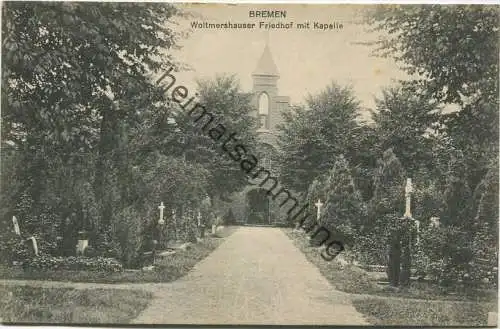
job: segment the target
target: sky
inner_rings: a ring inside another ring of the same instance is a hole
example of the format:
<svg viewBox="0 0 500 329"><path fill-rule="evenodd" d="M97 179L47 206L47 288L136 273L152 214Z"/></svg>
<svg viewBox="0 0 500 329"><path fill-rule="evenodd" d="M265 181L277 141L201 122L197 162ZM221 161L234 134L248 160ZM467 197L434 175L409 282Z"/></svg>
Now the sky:
<svg viewBox="0 0 500 329"><path fill-rule="evenodd" d="M192 21L214 23L256 23L256 29L191 29L188 37L180 40L181 49L174 51L173 56L189 66L192 71L176 73L178 81L182 81L185 86L194 86L197 78L211 78L220 73L236 74L244 91L250 91L252 86L252 74L263 51L267 40L280 75L278 86L280 95L290 97L292 104L304 103L305 96L318 93L333 81L343 85L351 85L355 95L361 103L361 108L374 108L374 97L379 96L382 87L393 85L396 80L408 77L392 59L372 56L373 47L358 43L374 40L376 35L367 31L367 27L356 23L361 19L360 11L367 6L355 5L294 5L272 4L261 5L249 4L188 4L181 7L194 15L179 21L179 28L183 30L190 29ZM249 17L249 10L286 10L286 18L261 18ZM268 30L258 28L260 20L267 23L293 23L293 29ZM321 30L313 29L314 22L326 24L343 24L343 29ZM311 29L296 29L297 24L309 21ZM362 111L362 117L367 115L368 111Z"/></svg>

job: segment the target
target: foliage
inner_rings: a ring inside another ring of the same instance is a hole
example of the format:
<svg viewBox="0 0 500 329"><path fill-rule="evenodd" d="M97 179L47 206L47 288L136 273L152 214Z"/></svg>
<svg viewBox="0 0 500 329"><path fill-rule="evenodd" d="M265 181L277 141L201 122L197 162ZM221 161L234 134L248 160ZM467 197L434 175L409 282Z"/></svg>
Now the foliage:
<svg viewBox="0 0 500 329"><path fill-rule="evenodd" d="M25 242L17 236L10 235L6 235L2 234L0 237L0 261L5 264L12 265L13 261L22 262L29 258L32 252L30 252L29 248Z"/></svg>
<svg viewBox="0 0 500 329"><path fill-rule="evenodd" d="M199 102L205 106L209 112L219 119L212 125L221 124L226 128L224 135L220 139L210 140L210 144L209 148L213 150L214 154L209 158L205 157L199 159L199 155L190 155L197 162L206 164L211 174L209 182L211 196L216 197L227 198L231 193L242 189L247 183L244 175L239 169L235 161L225 154L221 147L222 143L228 138L231 133L237 133L235 139L249 151L255 150L257 145L256 132L257 122L254 115L255 110L251 102L252 94L242 92L239 80L233 75L217 75L213 79L198 80L197 92L199 95ZM236 142L227 143L228 150L232 150Z"/></svg>
<svg viewBox="0 0 500 329"><path fill-rule="evenodd" d="M494 158L489 165L488 171L474 192L473 198L475 202L475 214L474 221L475 225L481 225L485 223L489 224L491 229L492 238L496 239L498 228L499 210L498 206L499 194L499 177L498 158Z"/></svg>
<svg viewBox="0 0 500 329"><path fill-rule="evenodd" d="M499 16L498 7L494 6L474 5L461 5L445 6L437 5L375 6L366 19L377 30L388 32L388 37L383 37L378 42L380 49L405 64L408 72L413 74L417 73L425 78L427 90L439 101L459 103L465 97L470 97L479 92L482 94L496 99L498 92L498 34Z"/></svg>
<svg viewBox="0 0 500 329"><path fill-rule="evenodd" d="M131 207L128 207L117 213L115 218L113 218L113 241L117 242L119 246L118 255L118 259L120 259L126 267L135 267L140 265L140 253L143 242L143 237L142 232L144 228L144 221L136 210Z"/></svg>
<svg viewBox="0 0 500 329"><path fill-rule="evenodd" d="M413 75L414 84L419 86L417 93L427 95L437 102L458 105L458 111L450 111L441 117L441 130L451 138L451 145L467 154L465 160L469 171L467 179L471 189L475 188L486 172L489 161L498 157L498 64L498 50L499 12L497 6L473 5L455 5L451 6L429 5L387 6L375 6L366 13L367 22L376 30L382 32L380 39L375 43L379 46L377 54L391 56L405 65L405 69Z"/></svg>
<svg viewBox="0 0 500 329"><path fill-rule="evenodd" d="M29 260L23 263L24 269L28 271L51 270L67 270L80 271L78 270L93 271L118 272L123 270L122 264L113 258L98 257L92 258L80 256L76 257L72 256L68 257L56 257L48 255L40 255Z"/></svg>
<svg viewBox="0 0 500 329"><path fill-rule="evenodd" d="M340 236L343 243L347 245L353 245L355 240L359 233L361 226L366 220L367 210L359 192L354 184L354 181L351 175L349 165L347 161L343 156L339 156L335 162L334 166L329 172L324 184L326 193L325 207L323 213L320 223L326 227L332 232L334 232Z"/></svg>
<svg viewBox="0 0 500 329"><path fill-rule="evenodd" d="M123 271L117 272L85 270L76 271L68 270L25 271L14 268L5 268L0 266L0 278L5 279L44 280L70 282L116 283L134 283L157 282L172 282L186 274L189 271L200 261L206 257L224 242L226 237L232 234L238 228L226 227L222 230L218 231L218 235L224 237L223 239L213 237L208 235L201 241L193 245L186 250L179 250L174 254L157 258L156 267L155 271ZM77 258L92 261L93 258L79 257ZM100 257L98 259L109 259Z"/></svg>
<svg viewBox="0 0 500 329"><path fill-rule="evenodd" d="M232 209L230 208L226 213L223 218L223 223L226 225L232 225L236 224L236 218L234 214L233 213Z"/></svg>
<svg viewBox="0 0 500 329"><path fill-rule="evenodd" d="M390 228L391 224L384 222L384 215L390 214L393 215L402 215L401 213L404 208L404 190L406 183L405 170L391 148L384 152L377 169L374 180L375 185L373 197L370 203L370 211L372 218L369 228L373 228L373 226L385 228Z"/></svg>
<svg viewBox="0 0 500 329"><path fill-rule="evenodd" d="M178 33L169 28L172 17L183 14L170 4L82 3L9 3L3 9L2 42L2 124L2 157L8 148L7 171L2 170L2 203L7 205L2 216L16 215L22 224L22 232L39 233L41 249L59 236L69 237L72 233L63 231L70 227L91 231L91 242L99 248L109 243L111 221L119 209L136 201L133 189L133 166L139 155L131 137L144 120L145 113L160 109L166 113L169 105L159 87L152 81L151 76L164 67L171 58L167 51L177 43ZM55 253L61 252L51 247L46 250ZM67 245L74 245L72 241L65 241ZM9 187L8 195L3 187ZM66 217L71 221L65 224Z"/></svg>
<svg viewBox="0 0 500 329"><path fill-rule="evenodd" d="M348 87L343 87L333 82L317 95L310 95L306 100L307 109L303 107L295 107L289 112L283 114L284 123L280 126L281 134L278 141L281 150L280 157L282 166L281 171L283 184L296 191L304 192L316 177L327 172L334 164L335 156L344 154L349 161L356 152L353 142L358 125L356 119L358 115L359 103L353 95L352 89Z"/></svg>
<svg viewBox="0 0 500 329"><path fill-rule="evenodd" d="M404 209L404 190L406 179L404 170L399 160L394 154L391 148L383 152L383 156L376 171L374 181L375 187L372 200L370 202L370 221L364 228L368 236L372 236L372 240L377 237L385 242L386 246L388 263L387 270L388 278L392 286L398 286L400 282L406 285L409 279L408 248L403 251L404 245L403 242L409 241L407 236L408 228L406 219L402 219L402 209ZM403 265L403 271L400 271L400 265ZM403 252L405 257L401 258Z"/></svg>
<svg viewBox="0 0 500 329"><path fill-rule="evenodd" d="M463 229L470 224L470 221L472 217L472 193L466 179L467 169L462 152L458 152L451 159L448 166L448 171L446 174L446 186L442 197L443 207L441 213L441 221L446 225L452 225Z"/></svg>
<svg viewBox="0 0 500 329"><path fill-rule="evenodd" d="M436 126L439 116L437 110L436 102L427 95L420 95L415 91L416 87L410 83L405 83L399 86L385 89L382 92L382 97L376 101L376 109L372 116L375 123L375 133L377 140L372 147L375 147L378 153L377 158L381 156L382 152L391 148L400 161L407 172L410 176L414 176L420 167L424 167L428 170L432 170L434 161L434 155L432 152L432 144L434 141L430 134Z"/></svg>

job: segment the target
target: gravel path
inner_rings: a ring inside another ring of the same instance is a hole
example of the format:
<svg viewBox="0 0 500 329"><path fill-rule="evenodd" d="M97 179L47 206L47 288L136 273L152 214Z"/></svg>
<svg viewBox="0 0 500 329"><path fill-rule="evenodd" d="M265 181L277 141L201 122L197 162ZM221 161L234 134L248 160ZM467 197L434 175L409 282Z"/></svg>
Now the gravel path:
<svg viewBox="0 0 500 329"><path fill-rule="evenodd" d="M293 244L279 228L243 227L230 236L225 242L184 277L170 284L156 284L154 290L156 298L133 322L143 324L309 324L336 325L341 324L362 325L367 323L351 304L349 295L333 289L320 273Z"/></svg>

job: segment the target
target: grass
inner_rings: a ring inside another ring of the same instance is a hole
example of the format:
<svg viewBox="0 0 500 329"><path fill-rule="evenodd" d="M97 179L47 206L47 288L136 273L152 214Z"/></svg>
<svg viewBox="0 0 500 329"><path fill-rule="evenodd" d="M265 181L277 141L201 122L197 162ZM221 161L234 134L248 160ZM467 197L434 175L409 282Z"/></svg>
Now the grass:
<svg viewBox="0 0 500 329"><path fill-rule="evenodd" d="M0 317L4 323L42 323L47 324L54 323L95 324L126 323L137 316L148 304L152 297L151 293L139 291L112 289L99 289L79 290L71 288L44 288L24 286L0 286Z"/></svg>
<svg viewBox="0 0 500 329"><path fill-rule="evenodd" d="M194 267L196 263L208 256L214 250L230 235L237 230L237 227L225 227L214 236L209 234L200 242L191 245L191 248L184 250L179 250L174 254L159 258L156 263L156 268L152 271L125 271L113 273L108 272L86 271L24 271L20 268L4 267L0 267L0 279L48 280L55 281L85 282L104 283L134 283L157 282L171 282L181 277Z"/></svg>
<svg viewBox="0 0 500 329"><path fill-rule="evenodd" d="M409 288L401 289L395 289L388 286L387 282L382 282L370 275L365 270L353 265L342 265L335 261L328 262L321 258L319 249L310 246L305 233L295 232L291 229L283 229L287 235L298 249L302 251L308 260L317 267L324 277L338 290L353 294L354 305L358 311L365 315L370 323L376 325L443 325L483 326L487 324L487 313L497 310L497 290L482 290L465 288L455 289L445 289L429 282L412 282Z"/></svg>
<svg viewBox="0 0 500 329"><path fill-rule="evenodd" d="M295 232L291 229L282 229L293 242L305 255L308 260L318 268L323 276L337 289L344 292L361 294L373 292L377 290L377 284L371 280L368 274L363 270L354 266L345 266L343 267L335 261L328 262L321 257L318 249L310 246L309 242L306 238L306 234Z"/></svg>
<svg viewBox="0 0 500 329"><path fill-rule="evenodd" d="M353 302L354 306L358 311L366 316L368 321L374 325L435 326L487 326L488 312L497 312L495 303L483 303L429 300L431 301L409 299L393 298L375 298L369 298L355 299Z"/></svg>

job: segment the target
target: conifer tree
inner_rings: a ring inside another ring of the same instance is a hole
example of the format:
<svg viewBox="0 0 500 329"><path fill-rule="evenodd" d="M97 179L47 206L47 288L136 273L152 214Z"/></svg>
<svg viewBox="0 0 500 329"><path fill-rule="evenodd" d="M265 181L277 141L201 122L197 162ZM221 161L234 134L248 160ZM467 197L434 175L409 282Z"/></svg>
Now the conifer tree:
<svg viewBox="0 0 500 329"><path fill-rule="evenodd" d="M405 172L400 162L391 149L387 149L383 154L383 156L376 171L374 196L371 201L371 218L374 225L373 230L374 234L379 235L378 239L385 239L388 250L388 262L387 273L390 284L394 286L398 286L400 281L401 249L401 241L402 223L400 219L404 208L404 198Z"/></svg>
<svg viewBox="0 0 500 329"><path fill-rule="evenodd" d="M337 158L334 167L330 170L327 182L326 197L324 213L321 220L321 224L326 227L345 244L352 244L366 216L366 206L363 201L360 193L355 185L347 160L342 155Z"/></svg>

